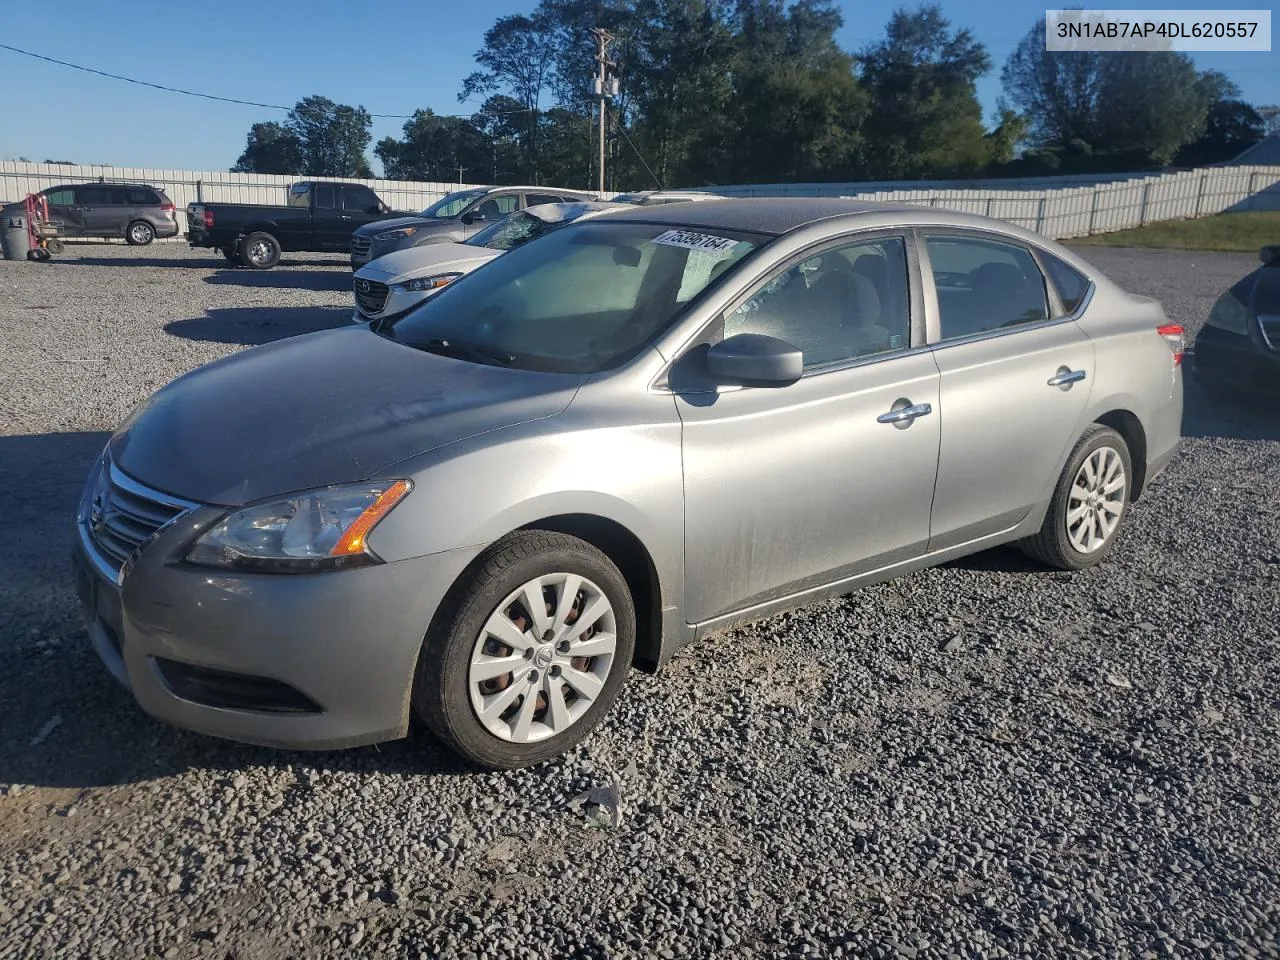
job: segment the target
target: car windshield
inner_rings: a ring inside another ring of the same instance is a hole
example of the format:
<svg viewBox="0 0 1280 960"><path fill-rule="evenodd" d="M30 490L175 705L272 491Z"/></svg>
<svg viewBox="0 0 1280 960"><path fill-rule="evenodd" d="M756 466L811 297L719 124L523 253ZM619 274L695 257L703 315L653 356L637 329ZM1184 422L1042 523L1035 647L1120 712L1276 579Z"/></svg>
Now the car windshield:
<svg viewBox="0 0 1280 960"><path fill-rule="evenodd" d="M520 245L550 230L555 224L547 222L524 211L518 211L479 232L463 242L469 245L505 251Z"/></svg>
<svg viewBox="0 0 1280 960"><path fill-rule="evenodd" d="M557 229L492 261L481 270L458 279L404 317L375 328L380 335L412 347L469 359L534 370L587 373L609 368L627 359L669 326L688 302L766 239L760 235L701 228L679 229L664 225L594 220Z"/></svg>
<svg viewBox="0 0 1280 960"><path fill-rule="evenodd" d="M463 209L476 199L484 195L487 191L483 189L472 189L470 190L458 191L447 195L421 211L417 216L431 218L448 218L457 216Z"/></svg>

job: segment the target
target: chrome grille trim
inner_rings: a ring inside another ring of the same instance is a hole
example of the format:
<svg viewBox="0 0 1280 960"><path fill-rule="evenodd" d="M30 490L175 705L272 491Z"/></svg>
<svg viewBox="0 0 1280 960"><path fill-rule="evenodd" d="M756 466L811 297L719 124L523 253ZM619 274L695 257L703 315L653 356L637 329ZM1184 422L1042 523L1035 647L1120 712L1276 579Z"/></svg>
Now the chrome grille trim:
<svg viewBox="0 0 1280 960"><path fill-rule="evenodd" d="M388 285L380 282L358 278L353 282L353 290L356 301L362 313L371 316L380 313L384 308L390 291Z"/></svg>
<svg viewBox="0 0 1280 960"><path fill-rule="evenodd" d="M352 254L362 257L367 257L370 252L372 244L372 237L353 236L351 239L350 249Z"/></svg>
<svg viewBox="0 0 1280 960"><path fill-rule="evenodd" d="M95 494L86 514L78 524L81 540L96 568L107 579L118 584L122 582L122 573L136 552L170 524L200 505L150 488L126 474L107 459L107 482L103 490Z"/></svg>

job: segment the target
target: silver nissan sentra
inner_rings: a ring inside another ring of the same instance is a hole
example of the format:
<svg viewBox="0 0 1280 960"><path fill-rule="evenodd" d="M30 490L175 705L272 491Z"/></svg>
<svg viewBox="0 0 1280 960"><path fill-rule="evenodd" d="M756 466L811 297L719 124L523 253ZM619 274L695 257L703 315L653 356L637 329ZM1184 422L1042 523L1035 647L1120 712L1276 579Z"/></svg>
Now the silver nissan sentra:
<svg viewBox="0 0 1280 960"><path fill-rule="evenodd" d="M403 737L414 712L448 745L477 764L502 768L536 763L565 751L601 721L633 665L656 670L683 646L716 629L1011 541L1056 568L1079 570L1105 557L1134 501L1174 454L1180 431L1182 331L1154 300L1125 294L1073 253L1037 235L993 220L926 208L835 200L720 200L611 212L548 234L487 264L396 321L315 333L245 351L182 376L139 406L109 441L86 486L79 511L76 568L93 644L108 668L155 717L222 737L290 747L333 748Z"/></svg>

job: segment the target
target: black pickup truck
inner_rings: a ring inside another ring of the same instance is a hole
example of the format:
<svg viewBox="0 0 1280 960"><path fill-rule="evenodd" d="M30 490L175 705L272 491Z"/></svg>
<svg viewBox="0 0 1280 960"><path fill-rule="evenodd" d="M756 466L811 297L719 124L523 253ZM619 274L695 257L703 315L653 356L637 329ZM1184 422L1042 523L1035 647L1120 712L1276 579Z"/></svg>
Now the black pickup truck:
<svg viewBox="0 0 1280 960"><path fill-rule="evenodd" d="M359 184L306 181L289 186L286 205L210 203L194 203L187 207L188 231L186 236L191 247L219 248L228 261L256 269L270 269L278 263L283 251L349 252L352 232L358 227L375 221L404 215L404 211L394 211L369 188Z"/></svg>

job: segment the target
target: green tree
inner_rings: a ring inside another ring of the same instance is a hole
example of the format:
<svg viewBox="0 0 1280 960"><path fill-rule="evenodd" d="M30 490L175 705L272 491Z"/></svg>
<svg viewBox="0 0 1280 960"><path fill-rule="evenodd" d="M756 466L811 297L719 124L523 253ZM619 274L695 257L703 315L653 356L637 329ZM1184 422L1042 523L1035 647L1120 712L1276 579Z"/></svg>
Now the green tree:
<svg viewBox="0 0 1280 960"><path fill-rule="evenodd" d="M871 109L862 130L869 174L880 179L904 179L973 174L985 169L991 158L974 83L991 67L987 51L966 29L954 30L937 5L911 11L897 10L887 25L885 39L865 49L859 57L862 81L871 97Z"/></svg>
<svg viewBox="0 0 1280 960"><path fill-rule="evenodd" d="M1182 147L1175 159L1179 166L1200 166L1230 160L1263 139L1265 130L1264 120L1253 107L1238 99L1222 99L1211 105L1208 111L1205 131L1198 139Z"/></svg>
<svg viewBox="0 0 1280 960"><path fill-rule="evenodd" d="M382 164L385 176L392 179L450 182L458 181L461 166L464 182L487 179L490 161L491 140L467 118L439 116L429 109L416 111L402 128L402 139L387 137L378 142L374 152Z"/></svg>
<svg viewBox="0 0 1280 960"><path fill-rule="evenodd" d="M371 140L371 117L365 108L338 104L322 96L312 96L299 101L290 112L284 125L298 140L301 146L302 173L311 176L354 177L371 177L372 172L364 153Z"/></svg>
<svg viewBox="0 0 1280 960"><path fill-rule="evenodd" d="M254 123L247 136L245 149L233 167L231 172L241 172L271 174L295 174L301 172L303 168L301 140L295 134L277 122Z"/></svg>

